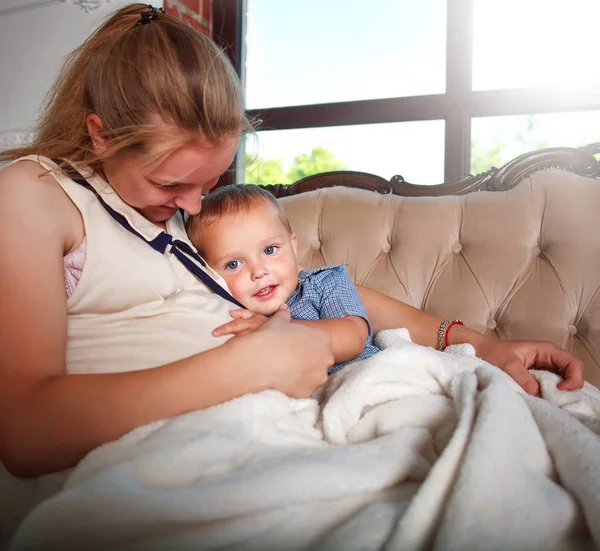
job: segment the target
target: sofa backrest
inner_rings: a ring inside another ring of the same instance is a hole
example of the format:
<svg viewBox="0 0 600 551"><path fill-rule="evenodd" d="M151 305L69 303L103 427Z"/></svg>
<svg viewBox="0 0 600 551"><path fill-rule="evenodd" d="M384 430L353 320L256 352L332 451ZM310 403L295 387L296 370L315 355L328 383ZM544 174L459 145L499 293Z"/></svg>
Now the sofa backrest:
<svg viewBox="0 0 600 551"><path fill-rule="evenodd" d="M422 197L403 197L344 187L331 187L280 199L298 239L300 263L306 268L348 262L348 271L355 282L372 288L445 318L461 317L471 328L507 339L530 339L551 341L571 352L585 362L585 379L600 387L600 181L561 170L551 169L534 172L507 191L479 192L456 196Z"/></svg>

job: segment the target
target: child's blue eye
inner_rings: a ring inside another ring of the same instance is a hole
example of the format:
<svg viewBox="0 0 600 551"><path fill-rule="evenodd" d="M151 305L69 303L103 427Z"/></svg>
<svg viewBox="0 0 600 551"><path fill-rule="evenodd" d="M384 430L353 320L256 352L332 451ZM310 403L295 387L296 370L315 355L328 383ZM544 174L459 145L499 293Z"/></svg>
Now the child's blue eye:
<svg viewBox="0 0 600 551"><path fill-rule="evenodd" d="M276 251L276 247L274 246L269 246L264 249L264 254L269 255L273 255Z"/></svg>
<svg viewBox="0 0 600 551"><path fill-rule="evenodd" d="M235 260L230 262L226 265L226 269L233 270L237 269L239 267L240 263L239 261Z"/></svg>

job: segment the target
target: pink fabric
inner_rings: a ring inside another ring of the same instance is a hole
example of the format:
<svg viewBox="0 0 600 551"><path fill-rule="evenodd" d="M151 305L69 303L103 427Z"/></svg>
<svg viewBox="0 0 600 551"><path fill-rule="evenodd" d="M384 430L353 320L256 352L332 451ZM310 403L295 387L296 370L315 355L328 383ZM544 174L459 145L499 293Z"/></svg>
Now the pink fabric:
<svg viewBox="0 0 600 551"><path fill-rule="evenodd" d="M67 255L63 259L64 266L65 288L67 297L71 296L75 290L80 279L85 260L86 244L85 237L78 248Z"/></svg>

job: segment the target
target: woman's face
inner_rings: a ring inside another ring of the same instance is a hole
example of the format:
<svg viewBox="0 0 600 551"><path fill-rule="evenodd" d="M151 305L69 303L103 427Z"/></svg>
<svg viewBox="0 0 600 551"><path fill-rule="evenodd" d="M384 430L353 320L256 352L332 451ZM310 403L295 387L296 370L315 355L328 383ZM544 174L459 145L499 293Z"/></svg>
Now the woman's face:
<svg viewBox="0 0 600 551"><path fill-rule="evenodd" d="M173 216L181 208L191 215L197 214L201 207L201 197L216 185L219 178L232 163L239 141L239 136L233 136L224 140L220 145L204 144L183 147L173 152L161 164L144 167L147 157L133 154L124 154L104 162L103 168L107 179L122 199L149 220L156 223L164 222Z"/></svg>

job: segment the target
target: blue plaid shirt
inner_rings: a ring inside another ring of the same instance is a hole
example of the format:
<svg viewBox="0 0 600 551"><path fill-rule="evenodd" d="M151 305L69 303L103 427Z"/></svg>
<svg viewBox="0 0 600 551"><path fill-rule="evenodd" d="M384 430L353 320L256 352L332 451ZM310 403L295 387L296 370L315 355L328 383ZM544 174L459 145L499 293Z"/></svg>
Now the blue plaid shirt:
<svg viewBox="0 0 600 551"><path fill-rule="evenodd" d="M299 275L299 286L286 303L290 309L292 319L309 321L322 319L341 318L348 316L355 316L362 317L367 323L369 331L365 347L362 353L354 359L334 366L329 369L329 373L336 371L351 363L368 358L380 350L372 343L373 333L366 311L359 294L348 274L344 265L337 265L313 269L302 270Z"/></svg>

